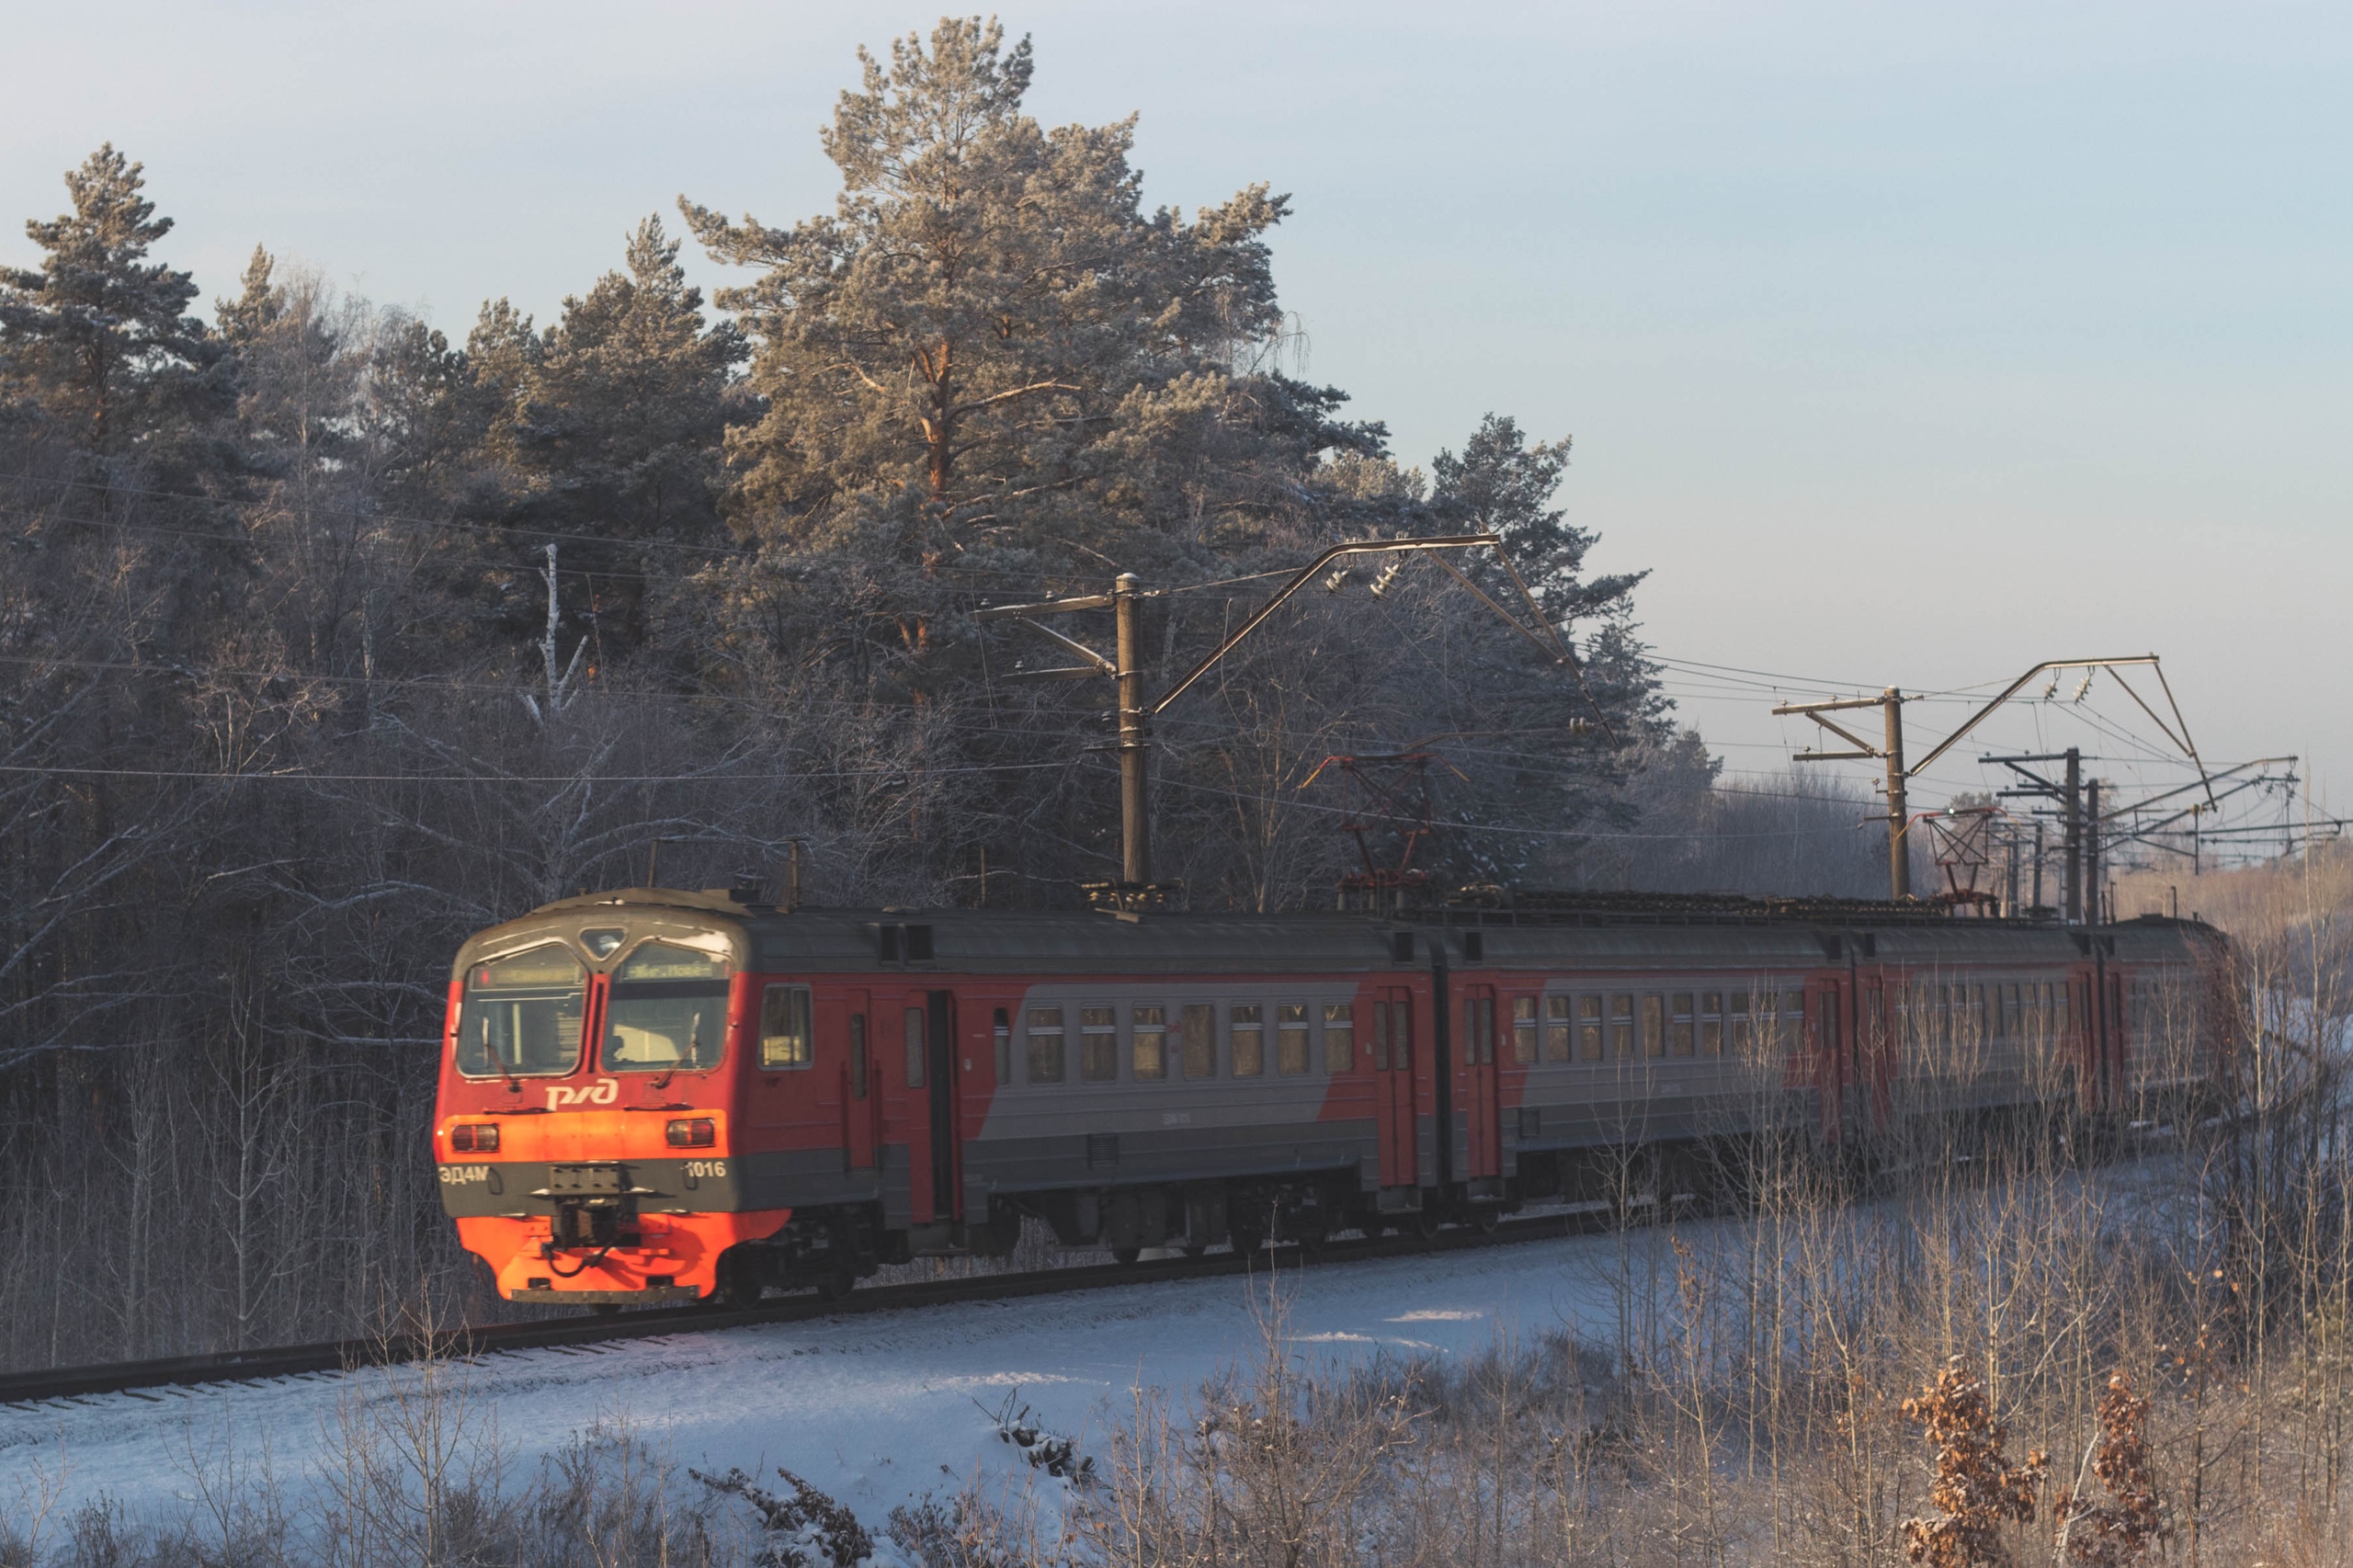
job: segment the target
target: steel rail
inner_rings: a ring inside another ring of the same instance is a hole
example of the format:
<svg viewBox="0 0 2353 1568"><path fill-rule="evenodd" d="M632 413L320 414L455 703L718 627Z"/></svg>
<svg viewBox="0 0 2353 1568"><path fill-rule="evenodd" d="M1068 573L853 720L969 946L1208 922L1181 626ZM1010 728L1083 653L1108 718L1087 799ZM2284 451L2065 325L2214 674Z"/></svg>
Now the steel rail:
<svg viewBox="0 0 2353 1568"><path fill-rule="evenodd" d="M1429 1255L1568 1236L1592 1228L1606 1213L1563 1212L1500 1222L1491 1233L1467 1228L1442 1231L1435 1236L1353 1240L1246 1256L1230 1252L1128 1264L1094 1265L863 1288L831 1301L808 1293L739 1308L694 1306L557 1320L472 1325L443 1332L361 1336L303 1345L0 1374L0 1409L58 1402L81 1403L108 1393L157 1398L142 1391L271 1381L444 1358L460 1358L538 1348L554 1348L970 1302L998 1301L1313 1266Z"/></svg>

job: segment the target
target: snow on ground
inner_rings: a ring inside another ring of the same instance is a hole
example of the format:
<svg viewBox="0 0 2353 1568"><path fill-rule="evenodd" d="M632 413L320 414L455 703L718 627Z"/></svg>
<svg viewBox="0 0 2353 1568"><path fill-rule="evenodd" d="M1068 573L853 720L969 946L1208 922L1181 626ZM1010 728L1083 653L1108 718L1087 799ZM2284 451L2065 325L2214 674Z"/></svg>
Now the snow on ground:
<svg viewBox="0 0 2353 1568"><path fill-rule="evenodd" d="M555 1449L594 1422L621 1420L678 1463L707 1471L793 1469L878 1526L892 1506L1002 1471L1016 1451L998 1439L992 1415L1015 1390L1042 1425L1095 1452L1141 1386L1188 1398L1209 1378L1261 1354L1267 1280L1263 1277L1157 1281L1017 1301L959 1304L577 1347L499 1353L459 1370L470 1406L494 1415L499 1442L529 1460ZM198 1503L199 1473L234 1459L295 1484L333 1456L335 1405L351 1387L337 1376L0 1409L0 1509L31 1483L68 1509L108 1496L134 1516L160 1520ZM1568 1324L1600 1337L1615 1317L1606 1284L1616 1243L1587 1235L1458 1253L1278 1272L1290 1341L1296 1355L1354 1360L1380 1353L1471 1355ZM349 1374L380 1397L391 1372Z"/></svg>

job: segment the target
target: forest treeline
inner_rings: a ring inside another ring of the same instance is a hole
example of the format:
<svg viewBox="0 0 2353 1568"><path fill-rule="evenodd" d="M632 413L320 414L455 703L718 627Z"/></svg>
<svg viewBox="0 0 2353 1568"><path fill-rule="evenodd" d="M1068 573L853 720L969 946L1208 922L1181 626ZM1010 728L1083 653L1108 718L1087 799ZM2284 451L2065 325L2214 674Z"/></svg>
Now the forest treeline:
<svg viewBox="0 0 2353 1568"><path fill-rule="evenodd" d="M1156 726L1155 867L1199 908L1320 906L1355 857L1327 756L1434 744L1443 874L1477 882L1869 892L1876 873L1854 801L1802 788L1732 790L1665 697L1633 620L1640 574L1589 572L1594 538L1554 504L1570 450L1490 413L1424 473L1393 459L1382 426L1301 374L1270 249L1290 199L1256 185L1191 214L1144 205L1129 121L1049 129L1022 110L1033 57L990 23L947 21L870 59L822 136L843 182L834 210L779 228L688 199L630 233L619 260L544 324L494 300L461 338L256 248L237 292L203 309L138 163L109 144L66 176L70 210L28 225L27 265L0 270L0 1308L13 1326L0 1366L81 1361L345 1333L421 1292L482 1305L435 1205L424 1129L448 957L465 932L587 886L670 883L778 878L795 842L818 901L1057 904L1118 868L1106 689L1012 678L1061 655L974 610L1140 574L1155 681L1198 659L1289 570L1342 539L1493 529L1578 658L1581 687L1438 569L1413 563L1376 596L1364 572L1307 595ZM680 266L690 241L741 279L707 302ZM1508 580L1466 558L1462 571L1500 596Z"/></svg>

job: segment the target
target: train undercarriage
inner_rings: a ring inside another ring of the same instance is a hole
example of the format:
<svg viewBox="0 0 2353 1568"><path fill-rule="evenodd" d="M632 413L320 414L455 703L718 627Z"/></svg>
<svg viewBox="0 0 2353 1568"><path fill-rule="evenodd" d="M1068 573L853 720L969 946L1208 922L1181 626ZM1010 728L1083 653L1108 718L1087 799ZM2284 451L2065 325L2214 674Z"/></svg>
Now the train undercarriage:
<svg viewBox="0 0 2353 1568"><path fill-rule="evenodd" d="M1891 1132L1832 1146L1797 1131L1519 1153L1514 1177L1441 1188L1364 1190L1341 1172L1303 1179L1248 1178L1055 1190L993 1198L986 1221L886 1229L879 1203L801 1210L775 1236L737 1244L720 1260L718 1301L748 1306L767 1290L810 1290L836 1299L883 1267L926 1257L1010 1257L1029 1220L1040 1222L1060 1249L1102 1249L1123 1266L1157 1248L1197 1256L1221 1245L1251 1254L1272 1243L1313 1251L1343 1233L1429 1238L1449 1224L1489 1230L1529 1203L1581 1206L1637 1221L1743 1210L1773 1183L1797 1175L1837 1184L1857 1196L1927 1162L1974 1170L1988 1179L2018 1155L2097 1163L2144 1136L2163 1135L2194 1109L2174 1096L2142 1104L2131 1114L2086 1115L2064 1101L2002 1107L1914 1120Z"/></svg>

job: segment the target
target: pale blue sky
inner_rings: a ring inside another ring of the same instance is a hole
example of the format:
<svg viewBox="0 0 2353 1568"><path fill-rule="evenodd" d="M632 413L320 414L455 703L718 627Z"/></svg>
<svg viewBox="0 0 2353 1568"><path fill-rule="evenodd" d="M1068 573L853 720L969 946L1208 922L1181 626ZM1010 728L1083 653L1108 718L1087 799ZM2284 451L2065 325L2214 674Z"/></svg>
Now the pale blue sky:
<svg viewBox="0 0 2353 1568"><path fill-rule="evenodd" d="M1606 537L1597 564L1654 568L1641 602L1647 635L1669 659L1935 690L2005 677L2040 658L2157 649L2211 758L2302 752L2342 808L2353 754L2353 665L2342 645L2353 568L2352 361L2353 13L2340 5L1701 5L1471 6L1272 4L1038 5L1003 15L1039 51L1032 110L1051 122L1140 114L1148 199L1192 207L1260 177L1292 194L1298 216L1278 234L1279 279L1311 344L1310 375L1345 386L1418 463L1495 409L1577 445L1563 503ZM211 6L13 6L0 131L0 256L28 257L14 220L60 209L59 173L108 137L147 164L153 194L180 222L167 254L223 293L256 240L461 334L483 296L503 293L541 316L617 259L625 229L680 194L780 222L828 206L834 185L814 134L854 71L853 46L930 25L936 12L873 4ZM1677 697L1736 770L1773 769L1789 728L1760 692L1725 693L1677 670ZM2020 712L1991 739L2124 749L2068 715ZM2094 688L2101 712L2136 717L2121 694Z"/></svg>

